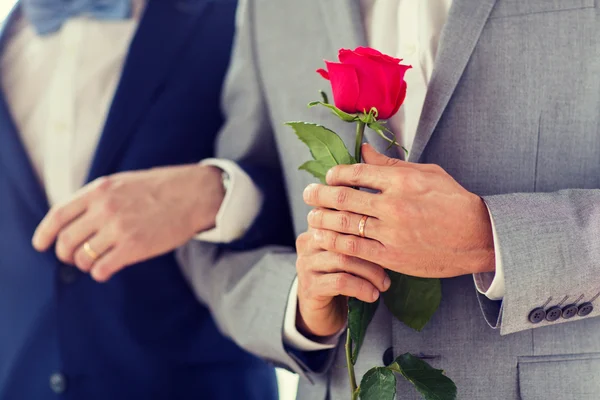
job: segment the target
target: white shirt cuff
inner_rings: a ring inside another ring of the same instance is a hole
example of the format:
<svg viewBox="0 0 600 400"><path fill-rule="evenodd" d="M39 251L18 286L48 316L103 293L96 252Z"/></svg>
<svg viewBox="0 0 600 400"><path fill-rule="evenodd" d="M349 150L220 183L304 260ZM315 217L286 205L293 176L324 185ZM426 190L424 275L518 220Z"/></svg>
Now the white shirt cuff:
<svg viewBox="0 0 600 400"><path fill-rule="evenodd" d="M297 305L298 279L296 278L291 288L285 314L283 333L283 338L284 344L299 351L315 351L332 349L336 347L339 341L339 339L344 330L341 330L338 334L320 339L319 342L314 341L307 338L299 332L296 326Z"/></svg>
<svg viewBox="0 0 600 400"><path fill-rule="evenodd" d="M201 164L219 168L228 174L230 181L222 204L216 216L216 224L215 228L201 233L196 236L196 240L215 243L229 243L234 241L243 237L258 215L262 207L263 201L263 197L262 193L256 186L249 176L235 163L229 160L215 159L205 159Z"/></svg>
<svg viewBox="0 0 600 400"><path fill-rule="evenodd" d="M490 211L488 210L489 216L491 221L493 237L495 253L495 272L490 272L474 274L474 279L477 290L491 300L502 300L505 295L505 281L500 246L494 221Z"/></svg>

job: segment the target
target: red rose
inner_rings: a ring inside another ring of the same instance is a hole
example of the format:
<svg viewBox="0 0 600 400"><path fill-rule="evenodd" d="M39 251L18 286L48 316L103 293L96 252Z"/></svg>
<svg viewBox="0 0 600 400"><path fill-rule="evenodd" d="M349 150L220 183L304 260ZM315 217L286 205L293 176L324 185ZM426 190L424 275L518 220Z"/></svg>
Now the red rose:
<svg viewBox="0 0 600 400"><path fill-rule="evenodd" d="M403 60L391 57L371 48L360 47L355 50L340 49L338 56L340 63L326 62L327 70L321 69L317 70L324 78L330 80L336 107L348 113L358 113L369 112L374 106L378 111L378 119L388 119L396 113L404 101L407 89L407 85L404 79L405 72L412 67L399 63Z"/></svg>

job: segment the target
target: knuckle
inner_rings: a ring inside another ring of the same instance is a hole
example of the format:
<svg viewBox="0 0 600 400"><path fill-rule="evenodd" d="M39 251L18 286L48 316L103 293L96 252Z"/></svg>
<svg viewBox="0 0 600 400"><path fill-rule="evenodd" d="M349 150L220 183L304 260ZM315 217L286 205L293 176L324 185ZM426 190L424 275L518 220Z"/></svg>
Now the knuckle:
<svg viewBox="0 0 600 400"><path fill-rule="evenodd" d="M345 240L344 249L348 254L357 254L359 250L359 243L357 239L350 237Z"/></svg>
<svg viewBox="0 0 600 400"><path fill-rule="evenodd" d="M344 205L348 202L349 192L346 188L338 188L335 197L335 204L339 206L343 206Z"/></svg>
<svg viewBox="0 0 600 400"><path fill-rule="evenodd" d="M361 296L365 299L371 299L372 297L373 290L372 285L365 280L361 280L358 285L357 289Z"/></svg>
<svg viewBox="0 0 600 400"><path fill-rule="evenodd" d="M109 217L113 216L118 212L119 206L116 200L116 199L111 196L109 196L105 198L101 204L101 210L104 216Z"/></svg>
<svg viewBox="0 0 600 400"><path fill-rule="evenodd" d="M109 192L113 185L114 181L114 179L110 176L106 176L98 178L97 178L94 182L96 192L101 194Z"/></svg>
<svg viewBox="0 0 600 400"><path fill-rule="evenodd" d="M332 232L328 232L330 233L323 233L327 236L326 237L325 243L327 243L327 248L332 249L337 249L337 248L339 241L339 234Z"/></svg>
<svg viewBox="0 0 600 400"><path fill-rule="evenodd" d="M66 231L63 231L59 233L57 243L57 249L62 250L60 251L65 251L73 248L73 239L70 234Z"/></svg>
<svg viewBox="0 0 600 400"><path fill-rule="evenodd" d="M342 254L336 253L337 260L336 261L337 265L341 267L344 267L349 265L352 261L352 257L345 254Z"/></svg>
<svg viewBox="0 0 600 400"><path fill-rule="evenodd" d="M350 216L346 213L340 213L337 217L338 220L337 223L339 229L344 232L349 230L351 225Z"/></svg>
<svg viewBox="0 0 600 400"><path fill-rule="evenodd" d="M54 206L50 212L51 215L56 224L61 225L62 225L67 222L66 219L67 219L66 210L64 206Z"/></svg>
<svg viewBox="0 0 600 400"><path fill-rule="evenodd" d="M337 293L341 293L345 291L348 286L349 277L345 274L339 274L335 276L335 277L332 284L334 289Z"/></svg>
<svg viewBox="0 0 600 400"><path fill-rule="evenodd" d="M355 164L351 167L351 171L350 182L353 183L357 183L362 178L365 173L366 165L362 163L357 163L359 164Z"/></svg>

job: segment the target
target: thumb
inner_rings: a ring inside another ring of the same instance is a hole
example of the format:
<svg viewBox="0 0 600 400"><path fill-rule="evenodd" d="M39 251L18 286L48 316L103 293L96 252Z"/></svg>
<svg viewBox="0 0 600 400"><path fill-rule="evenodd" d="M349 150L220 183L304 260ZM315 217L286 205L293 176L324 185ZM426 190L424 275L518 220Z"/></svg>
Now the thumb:
<svg viewBox="0 0 600 400"><path fill-rule="evenodd" d="M380 166L395 166L401 163L401 160L388 157L378 152L369 144L366 143L362 145L362 153L363 161L367 164L375 165Z"/></svg>

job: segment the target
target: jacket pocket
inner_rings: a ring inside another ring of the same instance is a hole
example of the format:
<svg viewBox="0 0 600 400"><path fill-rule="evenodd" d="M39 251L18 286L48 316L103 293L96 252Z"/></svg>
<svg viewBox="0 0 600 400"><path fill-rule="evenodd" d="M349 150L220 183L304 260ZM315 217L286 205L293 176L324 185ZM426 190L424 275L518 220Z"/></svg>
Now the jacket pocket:
<svg viewBox="0 0 600 400"><path fill-rule="evenodd" d="M596 400L600 399L600 353L559 355L553 356L531 356L518 358L518 371L521 400Z"/></svg>
<svg viewBox="0 0 600 400"><path fill-rule="evenodd" d="M589 8L594 8L595 4L595 0L497 0L496 4L489 18L500 18L539 13L544 13Z"/></svg>

